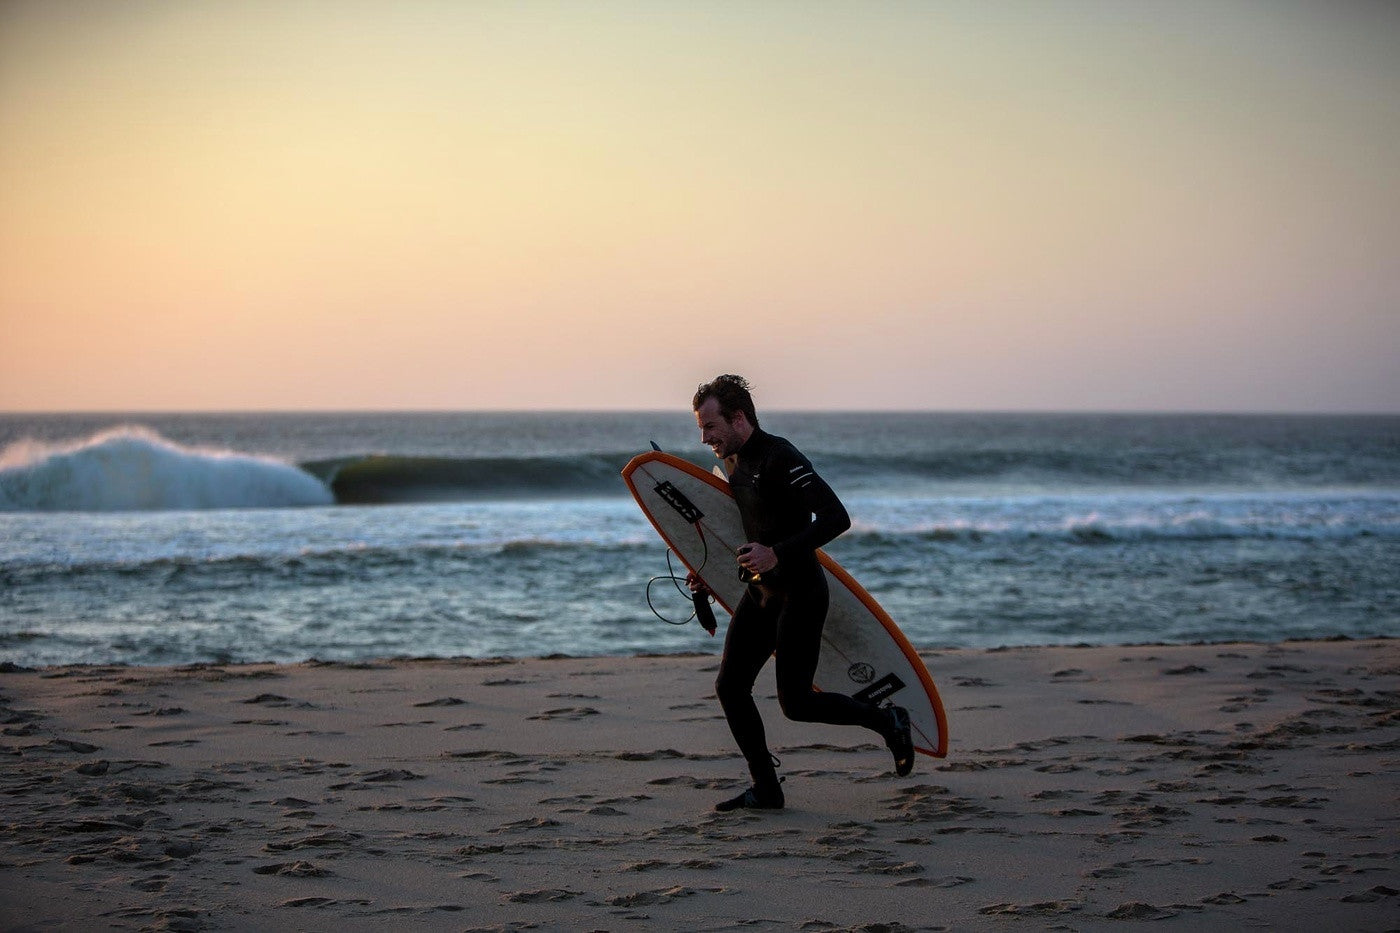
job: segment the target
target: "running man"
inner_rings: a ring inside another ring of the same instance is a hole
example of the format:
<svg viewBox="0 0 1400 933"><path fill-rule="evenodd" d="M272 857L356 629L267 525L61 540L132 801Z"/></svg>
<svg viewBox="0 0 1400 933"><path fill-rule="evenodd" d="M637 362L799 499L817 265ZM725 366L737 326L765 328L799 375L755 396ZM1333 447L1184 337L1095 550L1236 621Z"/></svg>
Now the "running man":
<svg viewBox="0 0 1400 933"><path fill-rule="evenodd" d="M764 432L759 426L748 382L740 376L722 375L699 387L692 402L702 440L729 468L730 485L741 514L747 544L739 549L738 562L748 586L730 620L715 688L733 736L748 765L754 784L735 798L716 804L717 811L783 808L784 797L766 741L764 725L752 695L753 684L768 658L775 655L778 700L785 716L796 721L862 726L881 735L894 755L896 773L903 777L912 771L914 753L908 712L900 706L878 707L849 696L814 690L813 683L829 601L827 582L815 552L851 527L846 508L804 455L787 440ZM704 583L692 572L686 580L692 591L710 593Z"/></svg>

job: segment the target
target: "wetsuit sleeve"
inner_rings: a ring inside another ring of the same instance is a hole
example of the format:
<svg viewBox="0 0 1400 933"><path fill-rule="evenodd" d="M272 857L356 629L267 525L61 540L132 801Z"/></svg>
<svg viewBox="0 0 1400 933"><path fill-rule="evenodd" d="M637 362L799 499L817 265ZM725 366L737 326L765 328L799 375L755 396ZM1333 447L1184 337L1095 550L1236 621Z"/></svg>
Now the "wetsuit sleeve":
<svg viewBox="0 0 1400 933"><path fill-rule="evenodd" d="M795 502L814 517L800 532L772 546L781 566L786 555L815 552L851 527L851 522L846 509L829 485L818 475L807 458L794 449L789 449L784 456L778 457L778 466Z"/></svg>

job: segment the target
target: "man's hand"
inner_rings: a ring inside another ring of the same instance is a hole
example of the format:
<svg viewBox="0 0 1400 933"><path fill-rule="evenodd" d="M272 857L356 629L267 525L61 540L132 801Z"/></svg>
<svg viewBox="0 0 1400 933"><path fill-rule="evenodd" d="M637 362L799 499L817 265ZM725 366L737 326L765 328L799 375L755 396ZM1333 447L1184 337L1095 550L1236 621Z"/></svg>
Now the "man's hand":
<svg viewBox="0 0 1400 933"><path fill-rule="evenodd" d="M708 597L714 595L712 591L695 572L691 571L687 574L685 582L690 591L694 594L702 594Z"/></svg>
<svg viewBox="0 0 1400 933"><path fill-rule="evenodd" d="M686 582L692 593L692 598L695 605L695 615L699 623L711 636L715 635L717 628L717 622L708 600L714 595L707 585L692 571L687 574Z"/></svg>
<svg viewBox="0 0 1400 933"><path fill-rule="evenodd" d="M741 546L738 550L738 563L751 573L760 574L771 571L777 567L778 563L777 555L770 547L754 542Z"/></svg>

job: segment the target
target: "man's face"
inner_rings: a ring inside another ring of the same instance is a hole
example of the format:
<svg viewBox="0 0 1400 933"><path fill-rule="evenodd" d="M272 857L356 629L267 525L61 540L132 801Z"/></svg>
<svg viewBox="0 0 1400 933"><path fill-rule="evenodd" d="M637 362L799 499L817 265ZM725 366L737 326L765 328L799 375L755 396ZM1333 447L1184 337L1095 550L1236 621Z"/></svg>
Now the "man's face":
<svg viewBox="0 0 1400 933"><path fill-rule="evenodd" d="M706 399L696 413L697 424L700 430L702 443L710 447L718 458L723 459L737 453L747 438L746 434L742 433L742 428L747 425L747 420L742 413L736 413L734 422L726 421L721 414L718 400L711 397Z"/></svg>

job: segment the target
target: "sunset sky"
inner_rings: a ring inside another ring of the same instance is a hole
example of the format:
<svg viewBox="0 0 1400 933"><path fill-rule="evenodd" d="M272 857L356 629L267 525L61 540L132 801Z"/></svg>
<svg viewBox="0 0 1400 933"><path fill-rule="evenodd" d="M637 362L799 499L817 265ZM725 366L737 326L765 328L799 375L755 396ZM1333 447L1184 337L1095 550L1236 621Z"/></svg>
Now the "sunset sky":
<svg viewBox="0 0 1400 933"><path fill-rule="evenodd" d="M750 376L766 408L1307 411L1400 411L1400 4L1379 2L984 2L296 2L2 2L0 6L0 410L667 408L685 406L696 383L726 370Z"/></svg>

